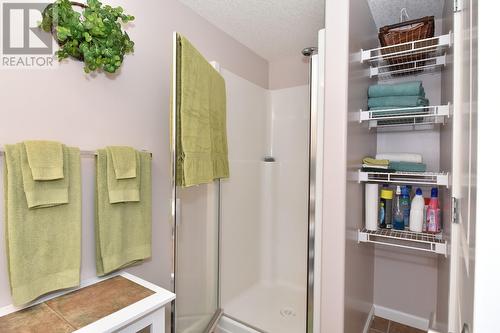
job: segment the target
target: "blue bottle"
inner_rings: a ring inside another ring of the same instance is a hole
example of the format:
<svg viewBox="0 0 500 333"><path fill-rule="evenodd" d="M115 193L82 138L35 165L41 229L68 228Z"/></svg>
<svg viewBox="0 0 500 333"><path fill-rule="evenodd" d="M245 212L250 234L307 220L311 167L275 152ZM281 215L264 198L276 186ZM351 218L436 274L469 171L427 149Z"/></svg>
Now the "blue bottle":
<svg viewBox="0 0 500 333"><path fill-rule="evenodd" d="M395 202L394 202L393 223L393 229L399 230L403 230L405 229L404 218L403 212L401 204L401 190L400 186L397 186L396 193Z"/></svg>
<svg viewBox="0 0 500 333"><path fill-rule="evenodd" d="M404 225L405 229L409 229L410 211L410 188L407 186L402 186L401 207L403 214Z"/></svg>

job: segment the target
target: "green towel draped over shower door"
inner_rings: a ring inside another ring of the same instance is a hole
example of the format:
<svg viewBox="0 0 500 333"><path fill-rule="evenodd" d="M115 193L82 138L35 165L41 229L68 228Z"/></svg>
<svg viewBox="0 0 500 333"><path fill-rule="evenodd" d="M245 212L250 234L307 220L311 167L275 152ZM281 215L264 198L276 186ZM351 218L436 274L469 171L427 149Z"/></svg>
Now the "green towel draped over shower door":
<svg viewBox="0 0 500 333"><path fill-rule="evenodd" d="M226 93L224 79L204 58L185 37L177 35L177 54L176 58L177 64L176 87L176 145L177 156L176 165L176 184L184 187L211 182L216 179L229 177L229 170L226 125Z"/></svg>

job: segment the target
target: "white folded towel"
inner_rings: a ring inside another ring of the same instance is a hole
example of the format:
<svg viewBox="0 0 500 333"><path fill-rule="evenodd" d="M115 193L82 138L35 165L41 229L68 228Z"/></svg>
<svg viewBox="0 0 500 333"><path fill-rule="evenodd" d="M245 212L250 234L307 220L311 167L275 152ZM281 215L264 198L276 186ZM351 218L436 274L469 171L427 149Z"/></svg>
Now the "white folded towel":
<svg viewBox="0 0 500 333"><path fill-rule="evenodd" d="M410 153L382 153L380 154L376 154L376 159L384 159L388 160L392 162L406 162L419 163L423 163L423 160L422 155L418 154Z"/></svg>

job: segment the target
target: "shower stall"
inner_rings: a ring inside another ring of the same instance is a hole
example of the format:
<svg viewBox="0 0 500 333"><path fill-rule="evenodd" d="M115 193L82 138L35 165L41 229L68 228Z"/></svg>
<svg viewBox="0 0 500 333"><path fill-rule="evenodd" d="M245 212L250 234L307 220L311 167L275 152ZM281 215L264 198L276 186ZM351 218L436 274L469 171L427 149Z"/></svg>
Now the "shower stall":
<svg viewBox="0 0 500 333"><path fill-rule="evenodd" d="M210 184L181 188L172 184L172 201L174 249L174 272L172 276L177 297L173 308L172 333L232 332L314 333L318 314L314 312L314 306L319 300L319 274L320 244L320 214L315 214L321 207L321 166L322 152L324 33L323 29L319 34L319 46L304 50L304 55L310 58L310 84L278 90L264 89L212 63L225 79L227 96L227 127L230 169L230 177ZM172 157L175 162L175 148Z"/></svg>

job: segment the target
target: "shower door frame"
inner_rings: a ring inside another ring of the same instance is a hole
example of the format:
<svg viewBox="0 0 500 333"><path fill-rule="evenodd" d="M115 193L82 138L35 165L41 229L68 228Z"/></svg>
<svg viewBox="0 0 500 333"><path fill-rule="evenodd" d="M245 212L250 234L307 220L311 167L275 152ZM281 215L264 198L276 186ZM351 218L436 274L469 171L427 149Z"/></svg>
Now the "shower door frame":
<svg viewBox="0 0 500 333"><path fill-rule="evenodd" d="M321 247L323 175L323 159L324 97L325 45L325 29L318 31L318 53L311 56L309 67L309 103L310 107L309 128L309 197L308 206L307 277L306 322L306 333L319 333L320 324L321 284ZM177 254L178 248L177 244L178 230L177 209L181 206L177 196L176 175L176 128L177 120L176 111L173 110L171 120L171 136L172 140L171 151L172 198L171 203L172 217L172 266L171 283L174 294L176 291ZM221 264L220 260L221 254L221 183L217 179L218 205L218 238L217 245L218 259L217 263L218 279L217 304L218 308L206 329L206 333L214 329L224 313L221 307ZM176 60L177 52L176 31L173 31L173 54L171 99L173 108L176 108L176 79L177 67ZM176 301L174 300L171 307L171 332L176 333L177 324L176 319ZM212 60L211 65L220 73L220 65ZM243 324L259 331L247 323L241 322ZM234 320L239 321L235 318L229 317Z"/></svg>

